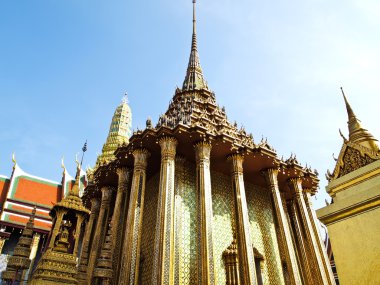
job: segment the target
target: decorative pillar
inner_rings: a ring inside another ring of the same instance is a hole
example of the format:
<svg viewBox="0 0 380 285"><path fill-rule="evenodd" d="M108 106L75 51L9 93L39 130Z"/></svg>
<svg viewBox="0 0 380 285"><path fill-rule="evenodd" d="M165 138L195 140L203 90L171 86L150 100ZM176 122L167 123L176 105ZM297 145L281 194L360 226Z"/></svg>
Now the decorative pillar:
<svg viewBox="0 0 380 285"><path fill-rule="evenodd" d="M174 284L174 238L175 234L174 227L174 190L175 159L177 140L172 137L164 137L159 140L159 142L161 149L161 161L158 206L156 228L155 244L152 283L153 285L157 284L164 285Z"/></svg>
<svg viewBox="0 0 380 285"><path fill-rule="evenodd" d="M318 218L317 220L315 209L314 211L311 198L311 194L309 189L305 189L305 193L304 196L309 216L317 243L324 267L327 276L329 280L329 284L335 284L334 274L333 274L329 259L327 255L327 252L321 237L320 232L318 226Z"/></svg>
<svg viewBox="0 0 380 285"><path fill-rule="evenodd" d="M106 224L107 219L106 215L109 208L110 200L112 191L112 187L105 186L101 188L102 196L99 214L91 248L90 256L89 258L87 275L88 277L87 282L89 285L92 284L92 279L95 263L101 248L102 242L102 238L106 232L107 226L107 222Z"/></svg>
<svg viewBox="0 0 380 285"><path fill-rule="evenodd" d="M112 284L113 277L112 262L113 255L111 246L112 248L111 242L112 244L111 236L112 228L112 224L109 223L106 237L104 239L103 245L98 258L97 257L96 266L94 270L94 274L95 284L110 285ZM115 281L114 284L118 284Z"/></svg>
<svg viewBox="0 0 380 285"><path fill-rule="evenodd" d="M228 248L223 252L223 257L225 265L226 271L226 285L240 285L239 268L239 257L237 243L235 237L234 238L232 242ZM253 283L251 284L256 284L256 281Z"/></svg>
<svg viewBox="0 0 380 285"><path fill-rule="evenodd" d="M213 248L212 221L213 217L212 204L211 179L210 168L210 160L211 144L206 142L200 142L195 145L196 165L196 176L197 178L196 183L198 207L198 257L200 272L200 283L204 285L215 285L215 280Z"/></svg>
<svg viewBox="0 0 380 285"><path fill-rule="evenodd" d="M311 271L310 261L307 255L307 243L305 246L305 241L302 232L301 225L298 218L296 200L294 199L289 202L290 213L294 231L295 237L295 245L297 246L299 259L300 259L300 269L303 275L305 285L306 284L313 285L314 280L313 275Z"/></svg>
<svg viewBox="0 0 380 285"><path fill-rule="evenodd" d="M82 224L84 217L84 216L78 213L76 216L77 220L76 225L75 234L74 236L75 240L73 252L74 257L77 257L78 253L78 249L80 236Z"/></svg>
<svg viewBox="0 0 380 285"><path fill-rule="evenodd" d="M111 223L112 224L110 237L111 237L112 241L111 240L112 250L113 278L116 284L118 276L120 261L120 254L122 242L123 232L124 217L121 213L125 213L126 203L127 198L126 196L128 188L128 183L131 176L131 172L128 168L124 167L117 168L118 180L118 185L115 203L114 210L112 218Z"/></svg>
<svg viewBox="0 0 380 285"><path fill-rule="evenodd" d="M91 213L88 221L86 225L85 234L83 239L83 243L81 251L80 262L79 266L78 267L78 278L79 284L85 284L87 279L87 269L89 254L90 246L90 242L91 238L94 234L95 230L94 226L94 222L99 214L100 203L99 202L98 198L92 198L91 201Z"/></svg>
<svg viewBox="0 0 380 285"><path fill-rule="evenodd" d="M143 211L145 190L146 175L147 161L150 155L146 149L137 149L133 151L134 161L134 167L128 212L123 245L119 281L119 285L130 284L138 284L140 255L140 244L142 228Z"/></svg>
<svg viewBox="0 0 380 285"><path fill-rule="evenodd" d="M309 257L313 262L317 268L314 272L318 273L314 276L314 284L331 284L328 277L325 272L323 263L322 258L320 254L316 238L314 234L310 218L307 209L303 194L301 178L291 178L290 181L291 186L294 190L298 207L299 207L300 214L307 239L307 242L309 246L308 254L309 252Z"/></svg>
<svg viewBox="0 0 380 285"><path fill-rule="evenodd" d="M281 240L285 255L287 268L291 282L291 284L302 284L299 270L297 264L297 260L296 255L292 241L291 231L289 225L285 211L283 205L277 179L278 173L278 169L269 168L263 172L265 178L272 195L272 198L274 206L275 216L277 220L279 232Z"/></svg>
<svg viewBox="0 0 380 285"><path fill-rule="evenodd" d="M54 243L57 236L59 232L62 223L63 215L66 213L62 210L57 210L56 219L53 230L52 230L49 243L48 249L52 249L54 247Z"/></svg>
<svg viewBox="0 0 380 285"><path fill-rule="evenodd" d="M235 198L235 207L237 223L236 222L237 229L238 249L240 264L240 273L242 284L249 285L256 284L256 279L255 266L251 240L249 226L249 220L243 174L243 156L239 154L233 154L228 157L228 159L231 163L232 184Z"/></svg>

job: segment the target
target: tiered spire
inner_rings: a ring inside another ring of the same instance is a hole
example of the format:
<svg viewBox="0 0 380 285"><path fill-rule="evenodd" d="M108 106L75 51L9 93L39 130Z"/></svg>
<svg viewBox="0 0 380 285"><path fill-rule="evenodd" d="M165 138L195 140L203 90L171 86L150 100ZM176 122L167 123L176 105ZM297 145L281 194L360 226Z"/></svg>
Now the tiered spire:
<svg viewBox="0 0 380 285"><path fill-rule="evenodd" d="M208 89L207 83L203 76L203 74L199 59L199 56L197 48L196 27L196 0L193 0L193 27L192 40L191 51L187 71L185 79L183 85L183 90L193 90Z"/></svg>
<svg viewBox="0 0 380 285"><path fill-rule="evenodd" d="M14 284L21 281L23 271L28 269L30 265L31 260L29 259L30 255L33 236L34 220L36 212L36 206L33 207L32 213L28 222L27 223L25 228L14 250L14 254L10 257L7 265L7 269L2 273L2 277L6 284Z"/></svg>
<svg viewBox="0 0 380 285"><path fill-rule="evenodd" d="M351 107L346 97L342 87L341 86L341 91L345 102L348 118L349 140L352 142L358 143L359 144L370 149L375 152L379 152L379 147L376 140L371 133L368 132L368 130L364 129L361 125L360 121L356 116Z"/></svg>
<svg viewBox="0 0 380 285"><path fill-rule="evenodd" d="M103 147L102 152L98 157L96 164L96 166L105 163L109 163L115 159L114 153L118 147L129 142L129 138L131 134L132 114L131 110L128 104L128 98L126 92L121 103L116 109L114 114L112 120L110 127L108 136L106 142Z"/></svg>

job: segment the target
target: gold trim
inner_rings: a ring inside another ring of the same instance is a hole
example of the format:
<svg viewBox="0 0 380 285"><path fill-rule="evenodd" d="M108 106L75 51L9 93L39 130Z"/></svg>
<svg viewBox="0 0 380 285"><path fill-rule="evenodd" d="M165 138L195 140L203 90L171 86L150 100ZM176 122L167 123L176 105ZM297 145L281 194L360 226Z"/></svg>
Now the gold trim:
<svg viewBox="0 0 380 285"><path fill-rule="evenodd" d="M376 196L376 197L350 207L348 207L338 212L333 213L325 216L319 217L322 223L326 224L327 225L337 222L350 216L353 216L380 206L380 196Z"/></svg>

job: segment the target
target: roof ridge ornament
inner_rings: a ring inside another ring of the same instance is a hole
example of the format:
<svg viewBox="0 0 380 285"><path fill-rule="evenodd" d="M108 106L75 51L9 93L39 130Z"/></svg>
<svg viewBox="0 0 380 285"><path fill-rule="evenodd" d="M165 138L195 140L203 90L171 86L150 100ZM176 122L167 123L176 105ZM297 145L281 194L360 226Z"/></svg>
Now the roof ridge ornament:
<svg viewBox="0 0 380 285"><path fill-rule="evenodd" d="M12 155L12 161L14 165L13 164L13 168L14 170L17 164L16 157L15 156L15 152L13 152Z"/></svg>

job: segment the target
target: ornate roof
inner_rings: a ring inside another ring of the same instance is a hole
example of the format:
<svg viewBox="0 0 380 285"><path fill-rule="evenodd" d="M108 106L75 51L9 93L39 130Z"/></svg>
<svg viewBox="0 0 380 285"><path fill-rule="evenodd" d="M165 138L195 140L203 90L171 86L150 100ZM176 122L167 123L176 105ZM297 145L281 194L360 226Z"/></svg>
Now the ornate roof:
<svg viewBox="0 0 380 285"><path fill-rule="evenodd" d="M351 107L344 93L342 88L341 88L348 116L348 121L349 139L345 138L341 131L340 134L343 139L343 144L338 157L336 160L336 165L332 174L328 169L326 176L327 181L331 181L352 172L373 162L380 159L380 153L377 141L367 130L362 127L360 121L356 116Z"/></svg>
<svg viewBox="0 0 380 285"><path fill-rule="evenodd" d="M79 186L80 182L80 178L81 168L79 163L77 160L77 171L74 185L73 186L69 191L68 195L62 199L62 200L55 204L50 212L50 215L55 216L51 214L53 213L59 208L72 209L78 212L83 212L81 213L89 214L90 212L83 204L82 200L79 195L80 190Z"/></svg>

